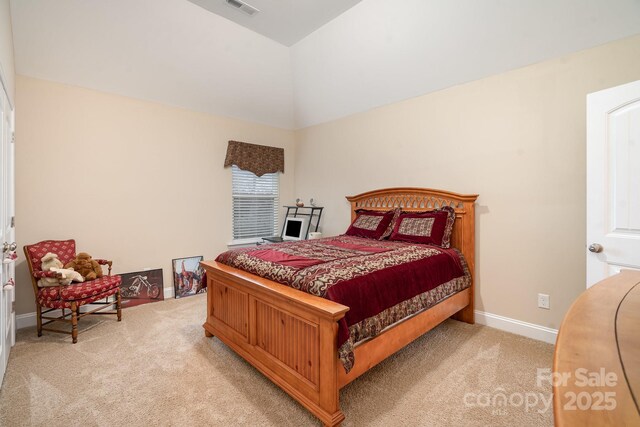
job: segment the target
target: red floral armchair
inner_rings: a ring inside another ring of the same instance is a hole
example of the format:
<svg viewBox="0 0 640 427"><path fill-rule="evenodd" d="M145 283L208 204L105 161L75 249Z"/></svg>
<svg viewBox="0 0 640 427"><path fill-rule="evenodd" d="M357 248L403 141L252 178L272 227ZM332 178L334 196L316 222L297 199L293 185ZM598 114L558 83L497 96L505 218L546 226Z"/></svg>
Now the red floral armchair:
<svg viewBox="0 0 640 427"><path fill-rule="evenodd" d="M117 320L121 321L121 300L120 291L121 277L117 275L111 275L112 261L96 259L99 264L108 266L108 274L94 280L62 286L38 287L38 280L44 277L59 278L58 273L50 271L41 271L41 258L48 252L55 253L64 265L76 257L75 240L47 240L35 244L23 246L31 275L37 310L37 331L39 338L44 330L54 332L71 334L73 343L77 343L78 329L78 320L85 316L95 314L111 314L117 316ZM53 322L62 322L71 323L71 331L43 327ZM91 307L90 311L81 312L80 307L87 304L97 304L97 308ZM61 315L56 317L44 316L55 310L61 310ZM115 304L115 311L101 311L113 307ZM109 301L110 296L114 296L113 300Z"/></svg>

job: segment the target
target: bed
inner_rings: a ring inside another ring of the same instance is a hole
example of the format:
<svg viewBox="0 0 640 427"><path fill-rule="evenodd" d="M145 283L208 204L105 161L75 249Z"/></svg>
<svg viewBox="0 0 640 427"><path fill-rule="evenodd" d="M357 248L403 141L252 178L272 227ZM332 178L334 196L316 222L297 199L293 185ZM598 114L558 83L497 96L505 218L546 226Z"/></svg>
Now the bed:
<svg viewBox="0 0 640 427"><path fill-rule="evenodd" d="M372 367L450 317L469 323L474 323L474 205L477 195L462 195L445 191L415 188L392 188L373 191L350 197L352 222L356 217L356 211L363 209L382 212L398 207L407 212L429 211L447 206L456 211L450 245L460 252L466 261L465 269L470 280L445 296L442 300L419 312L384 329L373 337L362 340L347 349L353 363L345 366L344 325L349 306L314 295L217 261L201 262L207 274L207 316L203 326L207 337L216 336L309 410L327 426L337 425L345 419L339 405L339 390ZM352 241L339 238L326 240L325 245L350 245Z"/></svg>

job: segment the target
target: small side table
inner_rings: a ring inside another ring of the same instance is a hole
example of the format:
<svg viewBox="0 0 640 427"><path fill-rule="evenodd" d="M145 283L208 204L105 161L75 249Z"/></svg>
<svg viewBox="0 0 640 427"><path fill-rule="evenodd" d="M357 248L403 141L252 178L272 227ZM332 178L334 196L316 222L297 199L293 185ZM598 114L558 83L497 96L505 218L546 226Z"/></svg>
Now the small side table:
<svg viewBox="0 0 640 427"><path fill-rule="evenodd" d="M318 230L321 217L323 211L323 207L311 206L305 206L301 207L295 206L282 206L287 209L285 218L289 217L308 216L309 220L307 224L307 228L304 239L307 240L310 229L314 226L315 228L313 231L317 232ZM280 237L284 234L284 229L286 221L283 221L283 224L281 232ZM315 217L315 227L313 223Z"/></svg>
<svg viewBox="0 0 640 427"><path fill-rule="evenodd" d="M310 231L318 231L320 221L323 210L323 207L313 206L305 206L301 207L295 206L282 206L287 209L285 218L290 217L308 216L309 219L304 237L305 241L308 237ZM283 237L286 221L283 221L283 224L280 236L262 237L263 242L258 244L258 245L270 243L279 243L284 241Z"/></svg>

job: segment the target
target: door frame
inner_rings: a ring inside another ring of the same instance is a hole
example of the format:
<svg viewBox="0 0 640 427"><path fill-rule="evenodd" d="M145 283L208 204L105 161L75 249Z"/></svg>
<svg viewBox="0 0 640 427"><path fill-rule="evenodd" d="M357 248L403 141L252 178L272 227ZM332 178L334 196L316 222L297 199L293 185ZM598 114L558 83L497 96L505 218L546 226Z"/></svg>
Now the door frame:
<svg viewBox="0 0 640 427"><path fill-rule="evenodd" d="M15 344L16 318L14 308L15 304L15 287L11 290L5 291L4 284L10 278L15 278L15 263L9 264L0 264L2 268L0 284L0 340L2 340L0 359L0 388L2 385L11 349ZM10 185L14 186L11 192L13 198L13 206L9 213L10 217L15 217L15 108L7 87L5 75L0 63L0 86L2 89L0 96L6 99L8 110L7 109L9 128L7 134L9 141L2 141L3 135L0 135L0 150L5 149L1 145L7 143L7 153L13 153L10 169L13 176L10 180ZM2 230L2 237L0 245L6 241L15 242L15 226L12 220L8 237L4 235L4 228L5 224L3 217ZM0 199L4 200L5 196L4 191L5 189L4 180L2 180L2 188L0 188ZM8 165L4 164L0 173L8 173L3 169ZM9 313L4 313L3 307L9 308ZM0 209L5 209L4 203L0 203ZM0 258L0 262L4 261L4 252ZM5 271L7 272L7 277L3 276ZM0 162L5 162L5 159L0 159ZM4 117L0 117L4 123Z"/></svg>

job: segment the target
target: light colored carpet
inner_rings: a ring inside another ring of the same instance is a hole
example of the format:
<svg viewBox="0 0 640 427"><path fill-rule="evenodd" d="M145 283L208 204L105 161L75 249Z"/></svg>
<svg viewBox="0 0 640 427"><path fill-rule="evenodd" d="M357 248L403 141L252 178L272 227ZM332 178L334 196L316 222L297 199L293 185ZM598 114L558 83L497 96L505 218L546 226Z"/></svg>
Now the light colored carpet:
<svg viewBox="0 0 640 427"><path fill-rule="evenodd" d="M288 426L320 425L318 421L301 406L215 338L205 338L202 327L206 309L206 295L144 305L124 310L122 323L109 318L83 319L89 330L80 334L78 343L72 346L70 336L46 333L39 339L32 328L19 331L16 345L12 350L0 397L0 426L205 426L231 425ZM550 385L537 386L536 368L551 368L553 346L481 326L447 321L341 390L341 405L346 417L345 426L485 426L552 426L552 408L544 410L542 402L534 408L526 408L521 399L551 398ZM509 399L505 406L499 398L501 392Z"/></svg>

